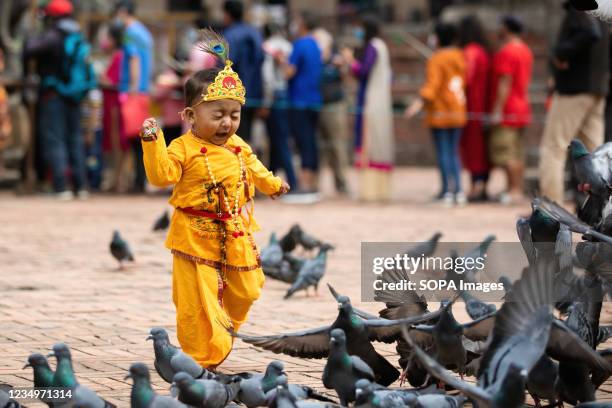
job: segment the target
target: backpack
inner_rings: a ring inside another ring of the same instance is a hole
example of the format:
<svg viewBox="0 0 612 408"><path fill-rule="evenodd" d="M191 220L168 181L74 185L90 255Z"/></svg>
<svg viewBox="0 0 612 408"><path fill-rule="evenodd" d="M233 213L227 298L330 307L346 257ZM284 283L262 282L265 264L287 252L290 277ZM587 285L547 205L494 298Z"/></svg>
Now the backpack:
<svg viewBox="0 0 612 408"><path fill-rule="evenodd" d="M43 80L43 86L54 88L59 94L76 102L80 102L87 94L90 90L96 88L97 84L96 78L93 66L89 60L91 49L90 44L85 40L80 32L72 32L64 35L63 46L62 79L54 76L49 76Z"/></svg>

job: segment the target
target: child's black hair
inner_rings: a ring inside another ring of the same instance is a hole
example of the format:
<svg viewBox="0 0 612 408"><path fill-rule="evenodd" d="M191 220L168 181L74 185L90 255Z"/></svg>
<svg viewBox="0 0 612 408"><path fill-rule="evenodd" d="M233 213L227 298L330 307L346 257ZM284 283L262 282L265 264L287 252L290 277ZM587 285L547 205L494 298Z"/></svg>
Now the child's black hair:
<svg viewBox="0 0 612 408"><path fill-rule="evenodd" d="M438 45L441 47L447 47L452 45L455 43L456 37L457 32L455 26L452 24L439 22L435 27L435 33L438 39Z"/></svg>
<svg viewBox="0 0 612 408"><path fill-rule="evenodd" d="M108 33L110 38L114 43L116 48L120 48L124 45L125 27L124 23L118 22L114 22L109 26Z"/></svg>
<svg viewBox="0 0 612 408"><path fill-rule="evenodd" d="M205 90L215 79L218 74L223 68L219 66L217 66L212 68L201 70L195 73L186 81L184 86L185 104L188 107L193 105L200 101L202 94Z"/></svg>

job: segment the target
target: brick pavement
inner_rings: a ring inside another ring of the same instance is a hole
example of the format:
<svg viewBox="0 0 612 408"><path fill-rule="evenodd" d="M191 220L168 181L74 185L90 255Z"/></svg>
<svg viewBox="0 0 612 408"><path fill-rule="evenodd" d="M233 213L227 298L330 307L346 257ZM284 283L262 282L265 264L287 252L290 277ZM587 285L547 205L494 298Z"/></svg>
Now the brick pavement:
<svg viewBox="0 0 612 408"><path fill-rule="evenodd" d="M152 223L165 207L166 198L162 196L138 197L97 196L88 201L58 202L46 197L19 198L3 192L0 196L0 358L0 382L20 386L31 386L32 369L20 369L31 352L47 352L55 341L65 341L71 347L79 380L122 408L129 406L130 382L123 379L130 364L136 361L146 362L152 369L153 353L151 343L144 341L152 325L166 327L176 345L173 305L171 301L171 255L163 247L164 235L151 233ZM443 209L427 202L435 192L437 179L433 170L403 169L396 173L395 201L385 205L361 204L342 198L330 197L322 203L310 206L290 206L264 199L257 200L256 215L264 230L256 235L258 243L265 243L271 231L285 232L292 223L299 222L308 231L336 245L336 250L330 255L328 272L323 282L329 282L351 297L356 305L375 313L381 305L359 302L360 241L417 241L427 238L436 230L443 230L445 241L478 241L489 233L495 233L500 241L516 241L514 226L517 216L528 213L529 206L504 207L488 204L455 209ZM338 311L323 285L319 298L305 298L302 293L287 301L281 300L287 285L270 280L266 284L261 298L253 307L249 322L241 329L246 333L260 334L301 329L329 323ZM237 341L234 351L220 369L227 371L262 370L272 357L284 360L291 381L322 388L320 378L324 360L304 360L262 351ZM108 244L114 228L118 228L133 247L137 263L124 272L116 271L116 264L108 252ZM168 393L168 385L152 371L153 385L162 393ZM612 400L612 381L601 387L600 396ZM393 346L376 346L395 363ZM612 319L608 308L602 320L610 325ZM456 316L465 319L462 308L456 307Z"/></svg>

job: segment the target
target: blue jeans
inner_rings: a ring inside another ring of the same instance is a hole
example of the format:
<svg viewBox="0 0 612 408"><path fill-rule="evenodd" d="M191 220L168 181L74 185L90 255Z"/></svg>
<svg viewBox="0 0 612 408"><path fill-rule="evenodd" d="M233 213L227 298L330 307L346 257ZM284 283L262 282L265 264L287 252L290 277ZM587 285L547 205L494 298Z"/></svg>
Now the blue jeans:
<svg viewBox="0 0 612 408"><path fill-rule="evenodd" d="M78 191L85 188L85 169L84 150L80 122L80 108L79 104L68 100L54 93L49 92L41 96L40 111L40 121L39 126L46 165L52 170L53 178L53 187L55 192L67 191L65 174L68 163L71 167L74 189Z"/></svg>
<svg viewBox="0 0 612 408"><path fill-rule="evenodd" d="M461 184L461 166L459 152L459 144L461 136L461 128L450 128L448 129L432 129L433 137L437 155L438 166L441 174L442 184L442 194L449 192L452 184L452 193L458 193L462 191Z"/></svg>
<svg viewBox="0 0 612 408"><path fill-rule="evenodd" d="M300 154L302 168L314 171L318 171L319 164L318 149L316 136L316 132L318 121L318 113L315 109L301 108L292 108L289 112L290 128Z"/></svg>
<svg viewBox="0 0 612 408"><path fill-rule="evenodd" d="M102 179L103 163L103 152L102 148L103 132L101 128L95 131L93 144L85 146L86 168L89 187L95 190L99 190Z"/></svg>
<svg viewBox="0 0 612 408"><path fill-rule="evenodd" d="M274 172L280 168L284 170L289 184L292 190L297 190L297 181L292 160L292 154L288 144L289 132L289 122L287 116L287 102L285 93L277 92L275 96L274 102L270 109L269 115L266 121L267 130L270 141L270 160L269 169Z"/></svg>

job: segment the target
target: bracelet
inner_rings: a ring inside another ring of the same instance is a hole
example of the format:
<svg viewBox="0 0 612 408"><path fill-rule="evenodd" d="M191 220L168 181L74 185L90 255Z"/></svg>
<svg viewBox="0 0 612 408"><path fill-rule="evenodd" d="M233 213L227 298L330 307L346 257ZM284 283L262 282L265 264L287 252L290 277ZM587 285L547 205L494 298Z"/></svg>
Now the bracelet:
<svg viewBox="0 0 612 408"><path fill-rule="evenodd" d="M157 139L157 129L155 128L151 128L144 131L141 135L141 140L149 142L150 141L156 141Z"/></svg>

